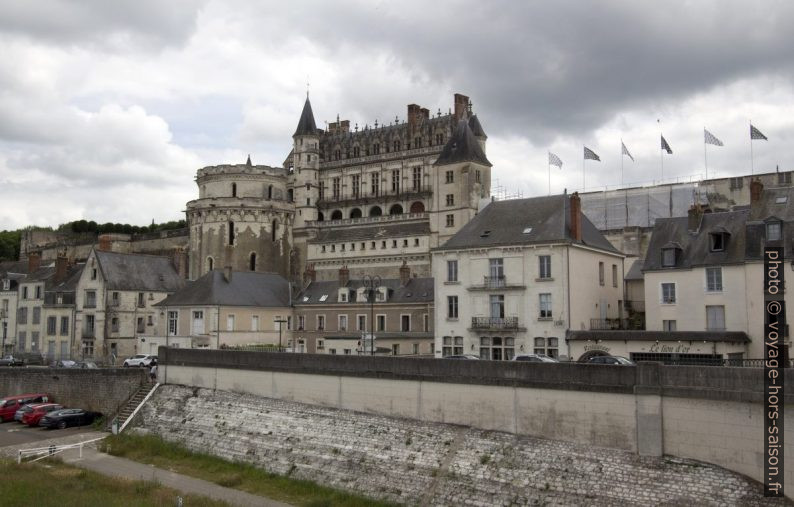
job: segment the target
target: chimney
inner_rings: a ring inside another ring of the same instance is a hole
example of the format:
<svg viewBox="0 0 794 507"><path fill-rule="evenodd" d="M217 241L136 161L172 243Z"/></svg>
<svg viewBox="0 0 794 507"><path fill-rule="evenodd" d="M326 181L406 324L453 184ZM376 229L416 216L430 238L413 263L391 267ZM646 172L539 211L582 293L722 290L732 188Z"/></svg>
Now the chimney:
<svg viewBox="0 0 794 507"><path fill-rule="evenodd" d="M570 220L570 229L572 238L576 241L582 241L582 229L581 206L580 198L577 191L570 196L570 211L571 215Z"/></svg>
<svg viewBox="0 0 794 507"><path fill-rule="evenodd" d="M187 251L183 248L178 248L173 251L172 263L180 278L186 279L188 276L187 270L188 262L188 256Z"/></svg>
<svg viewBox="0 0 794 507"><path fill-rule="evenodd" d="M404 260L402 265L399 270L400 276L400 282L403 287L407 285L410 280L411 272L410 267L408 267L406 261Z"/></svg>
<svg viewBox="0 0 794 507"><path fill-rule="evenodd" d="M468 112L469 97L455 92L454 97L454 111L455 119L459 121L467 116Z"/></svg>
<svg viewBox="0 0 794 507"><path fill-rule="evenodd" d="M314 268L314 264L309 264L304 272L303 277L303 281L305 287L311 283L316 281L316 272Z"/></svg>
<svg viewBox="0 0 794 507"><path fill-rule="evenodd" d="M32 273L36 271L40 268L41 264L41 252L36 251L28 253L28 273Z"/></svg>
<svg viewBox="0 0 794 507"><path fill-rule="evenodd" d="M69 263L67 258L62 254L58 254L55 265L56 269L54 279L55 283L60 283L65 280Z"/></svg>
<svg viewBox="0 0 794 507"><path fill-rule="evenodd" d="M339 269L339 285L340 287L344 287L348 285L349 279L349 270L346 265L343 265L343 267Z"/></svg>
<svg viewBox="0 0 794 507"><path fill-rule="evenodd" d="M693 204L690 208L688 212L688 230L693 233L695 233L699 230L701 221L703 214L703 210L699 204Z"/></svg>
<svg viewBox="0 0 794 507"><path fill-rule="evenodd" d="M108 234L104 234L99 236L98 241L99 239L99 250L101 251L108 252L112 251L112 237Z"/></svg>
<svg viewBox="0 0 794 507"><path fill-rule="evenodd" d="M419 105L415 104L409 104L407 107L407 116L408 122L411 128L416 128L419 124L422 117L421 109Z"/></svg>
<svg viewBox="0 0 794 507"><path fill-rule="evenodd" d="M425 119L429 119L430 118L430 114L429 109L425 108L421 108L420 110L421 114L421 117Z"/></svg>
<svg viewBox="0 0 794 507"><path fill-rule="evenodd" d="M223 272L224 278L227 283L230 283L232 279L232 267L228 265L224 267L224 271Z"/></svg>
<svg viewBox="0 0 794 507"><path fill-rule="evenodd" d="M750 189L751 205L756 203L760 201L763 191L763 185L760 180L761 179L756 178L751 181L750 185Z"/></svg>

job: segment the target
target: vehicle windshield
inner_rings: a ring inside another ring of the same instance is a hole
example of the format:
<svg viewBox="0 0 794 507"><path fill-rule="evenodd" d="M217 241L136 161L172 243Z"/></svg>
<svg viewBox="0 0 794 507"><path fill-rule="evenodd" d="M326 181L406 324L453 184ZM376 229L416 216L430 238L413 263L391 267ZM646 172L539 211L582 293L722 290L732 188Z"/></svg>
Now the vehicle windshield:
<svg viewBox="0 0 794 507"><path fill-rule="evenodd" d="M634 364L631 361L623 357L615 357L618 363L623 364L627 364L629 365Z"/></svg>

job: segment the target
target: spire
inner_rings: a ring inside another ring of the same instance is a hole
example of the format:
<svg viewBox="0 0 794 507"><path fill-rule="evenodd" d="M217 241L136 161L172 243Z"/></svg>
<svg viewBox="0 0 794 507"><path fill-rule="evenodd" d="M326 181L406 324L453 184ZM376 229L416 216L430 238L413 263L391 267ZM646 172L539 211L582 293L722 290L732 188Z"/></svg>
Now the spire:
<svg viewBox="0 0 794 507"><path fill-rule="evenodd" d="M487 139L488 136L485 133L480 123L476 114L470 116L468 123L471 130L475 137L481 137Z"/></svg>
<svg viewBox="0 0 794 507"><path fill-rule="evenodd" d="M250 153L247 158L246 165L250 167L251 166L252 166L251 158L250 157Z"/></svg>
<svg viewBox="0 0 794 507"><path fill-rule="evenodd" d="M317 130L311 106L308 96L307 96L297 128L293 136L308 135L317 135Z"/></svg>
<svg viewBox="0 0 794 507"><path fill-rule="evenodd" d="M451 137L444 147L434 165L439 166L448 165L460 162L473 162L487 166L492 166L485 155L469 125L468 121L464 118L459 121L457 126Z"/></svg>

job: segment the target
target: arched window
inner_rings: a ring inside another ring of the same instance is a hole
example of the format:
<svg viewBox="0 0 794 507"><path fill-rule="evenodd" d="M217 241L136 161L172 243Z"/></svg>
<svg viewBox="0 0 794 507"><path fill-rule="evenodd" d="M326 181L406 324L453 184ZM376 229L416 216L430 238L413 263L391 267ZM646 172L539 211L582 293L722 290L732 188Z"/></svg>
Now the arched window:
<svg viewBox="0 0 794 507"><path fill-rule="evenodd" d="M237 187L236 183L232 183L232 197L236 197L237 195Z"/></svg>
<svg viewBox="0 0 794 507"><path fill-rule="evenodd" d="M293 189L289 189L288 188L287 193L288 202L293 202L294 199L293 194Z"/></svg>
<svg viewBox="0 0 794 507"><path fill-rule="evenodd" d="M276 240L277 234L278 222L275 220L273 220L272 225L272 241L275 242Z"/></svg>
<svg viewBox="0 0 794 507"><path fill-rule="evenodd" d="M324 214L321 212L319 212L318 215L318 221L324 221Z"/></svg>
<svg viewBox="0 0 794 507"><path fill-rule="evenodd" d="M228 225L228 244L230 245L234 245L235 232L234 227L234 222L229 220Z"/></svg>
<svg viewBox="0 0 794 507"><path fill-rule="evenodd" d="M382 211L380 207L378 206L374 206L370 209L369 214L370 217L375 217L380 216L382 215Z"/></svg>
<svg viewBox="0 0 794 507"><path fill-rule="evenodd" d="M350 218L360 218L362 217L362 213L360 208L353 208L350 213Z"/></svg>
<svg viewBox="0 0 794 507"><path fill-rule="evenodd" d="M331 219L332 220L339 220L343 219L343 215L341 210L335 210L332 212Z"/></svg>
<svg viewBox="0 0 794 507"><path fill-rule="evenodd" d="M403 213L403 209L401 205L399 204L395 204L390 208L389 213L391 215L398 215Z"/></svg>
<svg viewBox="0 0 794 507"><path fill-rule="evenodd" d="M415 201L417 202L412 203L410 209L410 213L422 213L426 210L425 209L423 202L419 201Z"/></svg>
<svg viewBox="0 0 794 507"><path fill-rule="evenodd" d="M250 271L255 271L256 269L256 253L252 252L250 255L249 260L249 267Z"/></svg>
<svg viewBox="0 0 794 507"><path fill-rule="evenodd" d="M207 258L207 262L208 272L213 270L214 268L214 259L210 256L208 257Z"/></svg>
<svg viewBox="0 0 794 507"><path fill-rule="evenodd" d="M271 184L270 186L269 184L267 194L267 199L270 200L272 199L273 188Z"/></svg>

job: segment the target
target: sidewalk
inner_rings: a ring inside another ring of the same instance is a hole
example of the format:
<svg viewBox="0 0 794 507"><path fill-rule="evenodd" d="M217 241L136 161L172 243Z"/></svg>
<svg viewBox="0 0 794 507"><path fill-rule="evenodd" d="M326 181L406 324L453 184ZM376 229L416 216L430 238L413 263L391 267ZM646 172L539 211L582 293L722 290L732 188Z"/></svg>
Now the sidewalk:
<svg viewBox="0 0 794 507"><path fill-rule="evenodd" d="M155 481L160 484L188 494L199 495L226 502L232 505L248 507L288 507L288 504L281 503L264 497L225 487L203 480L190 477L126 459L101 453L92 447L86 447L83 452L83 458L63 456L63 462L102 474L132 480Z"/></svg>

